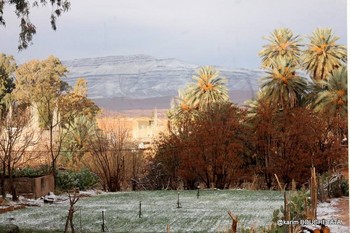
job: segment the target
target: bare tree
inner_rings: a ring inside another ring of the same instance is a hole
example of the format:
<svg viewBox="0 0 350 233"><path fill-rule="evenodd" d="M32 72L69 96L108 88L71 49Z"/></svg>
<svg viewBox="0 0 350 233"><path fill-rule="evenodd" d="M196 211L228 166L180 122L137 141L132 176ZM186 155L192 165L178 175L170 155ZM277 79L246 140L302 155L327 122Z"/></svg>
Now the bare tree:
<svg viewBox="0 0 350 233"><path fill-rule="evenodd" d="M9 186L13 201L17 201L18 199L15 186L13 180L14 174L14 170L22 163L24 163L33 158L31 153L26 152L28 149L36 144L40 134L36 134L34 130L30 127L31 121L31 115L29 111L25 109L18 107L11 106L9 112L0 123L0 147L1 177L1 193L4 198L6 193L5 186L5 176L7 175L9 178Z"/></svg>
<svg viewBox="0 0 350 233"><path fill-rule="evenodd" d="M75 189L74 191L73 189L73 194L69 194L69 199L70 205L69 209L68 214L65 225L65 231L63 232L67 233L68 231L69 226L70 224L71 232L73 233L75 232L73 220L74 214L78 209L73 206L78 202L80 197L79 192L79 190Z"/></svg>
<svg viewBox="0 0 350 233"><path fill-rule="evenodd" d="M103 129L97 131L93 138L90 139L91 168L100 178L105 189L113 192L121 190L123 182L125 181L126 175L125 167L126 161L132 159L132 149L131 151L132 142L129 135L129 131L119 121L119 124L111 125L107 127L102 127Z"/></svg>

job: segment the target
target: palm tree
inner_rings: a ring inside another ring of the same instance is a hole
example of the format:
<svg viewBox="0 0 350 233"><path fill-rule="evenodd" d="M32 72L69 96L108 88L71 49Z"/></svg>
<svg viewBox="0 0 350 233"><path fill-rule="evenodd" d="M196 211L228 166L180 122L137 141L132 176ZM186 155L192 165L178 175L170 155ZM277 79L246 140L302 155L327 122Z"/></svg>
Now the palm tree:
<svg viewBox="0 0 350 233"><path fill-rule="evenodd" d="M259 55L262 59L262 64L263 68L273 67L272 66L275 60L281 59L285 59L290 61L293 66L299 65L299 58L301 54L301 49L300 51L301 44L298 44L301 40L298 35L294 36L292 31L287 28L282 28L280 29L276 29L271 33L270 37L266 38L270 43L263 46L263 49L259 53Z"/></svg>
<svg viewBox="0 0 350 233"><path fill-rule="evenodd" d="M271 64L273 68L269 68L267 72L268 75L262 79L262 83L261 87L262 95L273 104L278 105L280 109L288 108L292 108L297 106L301 104L302 100L305 96L308 85L306 79L300 76L296 73L296 69L294 65L293 61L289 61L284 59L278 59Z"/></svg>
<svg viewBox="0 0 350 233"><path fill-rule="evenodd" d="M208 107L212 103L227 101L229 99L228 90L226 86L227 80L219 75L219 72L214 68L210 66L204 66L198 70L197 75L194 75L193 78L196 81L193 83L191 83L186 91L188 102L192 107L197 109L202 110Z"/></svg>
<svg viewBox="0 0 350 233"><path fill-rule="evenodd" d="M189 96L188 92L188 88L184 89L179 89L178 92L178 96L173 99L171 103L171 107L167 114L169 120L173 123L175 123L179 121L181 122L182 117L187 117L187 115L193 114L193 107L189 102L188 98Z"/></svg>
<svg viewBox="0 0 350 233"><path fill-rule="evenodd" d="M97 123L88 116L78 115L70 122L65 123L71 125L64 128L64 134L66 134L65 139L63 142L62 162L67 163L64 165L77 165L77 162L80 161L85 152L88 150L89 145L88 143L92 136L93 138L97 131Z"/></svg>
<svg viewBox="0 0 350 233"><path fill-rule="evenodd" d="M321 91L317 93L315 100L313 104L314 110L317 112L325 113L332 117L340 116L338 117L347 117L347 67L342 67L333 71L330 77L326 80L322 80L318 82L317 87L323 87Z"/></svg>
<svg viewBox="0 0 350 233"><path fill-rule="evenodd" d="M346 64L347 60L347 54L346 47L335 43L340 38L333 35L332 29L321 29L317 28L313 33L313 34L310 38L310 44L307 45L307 49L303 52L302 59L304 68L310 75L313 80L323 80L327 79L333 70L337 68Z"/></svg>
<svg viewBox="0 0 350 233"><path fill-rule="evenodd" d="M322 116L325 121L327 125L327 136L324 144L327 144L333 147L334 145L334 157L337 158L340 156L340 144L345 143L344 139L347 138L348 124L347 120L348 118L348 111L347 104L348 106L347 91L347 67L342 67L333 71L327 80L322 80L315 84L318 88L322 90L316 94L316 97L313 103L314 111L318 113Z"/></svg>

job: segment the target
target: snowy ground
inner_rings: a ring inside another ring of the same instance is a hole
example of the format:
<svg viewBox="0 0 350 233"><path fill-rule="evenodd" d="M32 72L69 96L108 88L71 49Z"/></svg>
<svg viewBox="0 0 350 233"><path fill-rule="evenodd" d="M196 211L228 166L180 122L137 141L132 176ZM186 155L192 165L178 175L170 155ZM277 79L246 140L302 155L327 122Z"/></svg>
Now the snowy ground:
<svg viewBox="0 0 350 233"><path fill-rule="evenodd" d="M344 198L339 198L331 199L330 202L319 203L318 205L317 212L317 219L334 220L340 220L342 221L342 224L338 224L338 222L336 221L334 225L328 225L330 228L331 232L340 233L346 233L350 232L349 225L349 211L345 211L344 210L349 208L349 198L347 197L342 197ZM345 205L346 206L341 206L341 205Z"/></svg>
<svg viewBox="0 0 350 233"><path fill-rule="evenodd" d="M280 192L274 191L221 190L201 190L199 198L197 198L197 191L180 191L180 198L181 208L177 208L178 192L174 191L123 192L117 193L105 193L97 195L93 192L82 193L92 197L80 199L76 206L80 208L75 215L75 228L79 232L101 232L102 216L102 211L105 211L105 221L107 232L165 232L166 224L170 225L171 232L223 232L231 226L231 220L227 213L229 209L239 218L239 228L252 226L256 227L271 224L273 210L279 209L283 202L283 198ZM68 196L58 196L56 204L44 204L42 200L21 200L28 204L42 207L29 207L0 215L0 225L11 222L22 228L33 229L63 230L68 208ZM339 199L333 199L329 202L319 203L318 208L318 219L339 219L343 220L343 225L329 225L332 233L349 233L348 218L348 212L344 214L340 208L348 203L348 197ZM142 215L139 219L139 204L141 200Z"/></svg>
<svg viewBox="0 0 350 233"><path fill-rule="evenodd" d="M283 198L280 192L268 191L226 190L201 190L199 199L197 196L197 191L180 191L180 198L181 208L177 208L177 203L178 193L174 191L125 192L109 194L103 194L88 198L82 198L77 204L81 209L75 213L75 224L76 230L80 230L80 224L83 232L101 232L102 216L102 211L105 211L105 223L109 232L165 232L166 224L170 225L171 232L218 232L218 230L223 231L231 226L231 220L226 211L231 210L239 218L239 228L246 225L246 227L267 225L271 223L272 215L273 210L278 209L283 203ZM0 216L0 224L11 222L22 228L43 229L54 229L63 230L66 216L68 211L68 201L63 201L58 204L47 204L41 207L30 207L20 210L6 213ZM141 200L142 217L139 219L139 203Z"/></svg>

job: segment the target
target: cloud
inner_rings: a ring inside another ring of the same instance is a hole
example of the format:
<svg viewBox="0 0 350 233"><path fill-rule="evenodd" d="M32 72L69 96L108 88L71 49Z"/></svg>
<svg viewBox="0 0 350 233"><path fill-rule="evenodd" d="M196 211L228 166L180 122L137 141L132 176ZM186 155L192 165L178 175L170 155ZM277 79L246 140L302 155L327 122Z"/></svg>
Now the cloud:
<svg viewBox="0 0 350 233"><path fill-rule="evenodd" d="M246 0L242 1L222 0L129 0L72 0L71 11L63 15L58 20L58 32L52 32L49 23L49 8L38 9L33 12L33 22L37 24L39 32L34 39L34 45L24 52L15 56L21 58L41 57L50 54L55 54L63 59L87 56L96 56L143 53L159 57L173 57L199 64L209 64L239 67L258 67L260 62L257 54L261 47L266 42L261 38L270 34L275 28L286 27L291 29L297 34L311 34L316 27L331 27L341 39L341 43L346 44L346 0ZM15 54L18 42L13 38L16 33L11 29L0 29L5 31L3 44L11 48L4 51ZM12 15L8 22L9 27L18 29L18 22Z"/></svg>

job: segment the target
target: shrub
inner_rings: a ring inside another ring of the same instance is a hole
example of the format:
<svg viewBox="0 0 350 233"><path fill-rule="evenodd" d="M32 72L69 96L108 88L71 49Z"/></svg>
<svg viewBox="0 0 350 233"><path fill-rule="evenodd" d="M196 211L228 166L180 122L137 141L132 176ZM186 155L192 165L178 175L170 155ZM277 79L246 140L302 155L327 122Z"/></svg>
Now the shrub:
<svg viewBox="0 0 350 233"><path fill-rule="evenodd" d="M81 172L67 171L59 171L57 175L57 187L62 190L69 190L74 188L78 188L81 190L85 190L91 188L92 188L98 183L98 179L97 175L96 175L87 169L85 168L80 171Z"/></svg>
<svg viewBox="0 0 350 233"><path fill-rule="evenodd" d="M42 176L50 174L50 166L46 165L42 165L38 167L27 167L15 170L14 172L14 176L17 177L35 177Z"/></svg>
<svg viewBox="0 0 350 233"><path fill-rule="evenodd" d="M348 180L342 180L341 186L342 194L345 196L349 196L349 185Z"/></svg>

